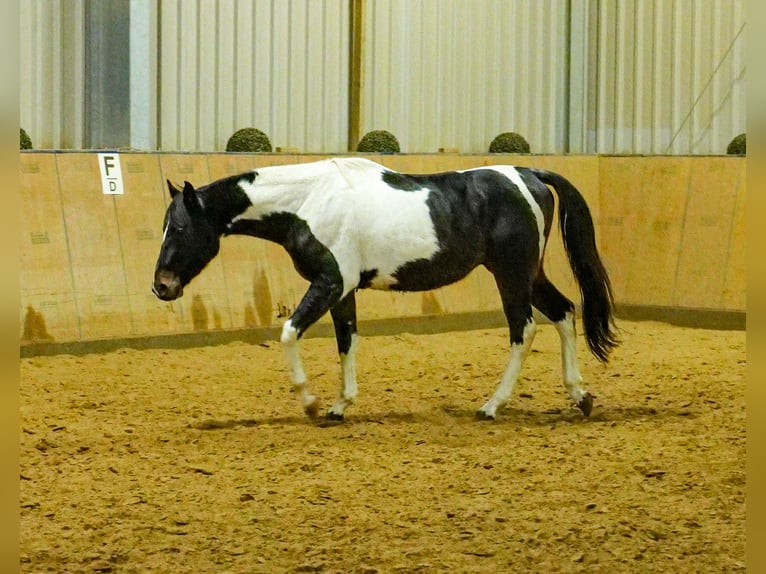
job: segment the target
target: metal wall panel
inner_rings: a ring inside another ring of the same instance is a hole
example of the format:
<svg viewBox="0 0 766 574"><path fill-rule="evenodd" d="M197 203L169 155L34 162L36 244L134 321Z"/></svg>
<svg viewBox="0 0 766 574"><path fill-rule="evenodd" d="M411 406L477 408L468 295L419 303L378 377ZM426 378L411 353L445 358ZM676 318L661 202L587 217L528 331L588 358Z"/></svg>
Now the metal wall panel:
<svg viewBox="0 0 766 574"><path fill-rule="evenodd" d="M35 149L79 148L83 146L84 128L84 0L26 0L19 3L20 31L19 69L20 109L20 124L30 135Z"/></svg>
<svg viewBox="0 0 766 574"><path fill-rule="evenodd" d="M388 129L396 134L404 152L426 152L451 146L465 152L482 152L498 131L519 131L529 140L533 152L693 154L723 153L732 136L745 131L745 0L551 0L535 2L510 2L499 0L367 0L363 130Z"/></svg>
<svg viewBox="0 0 766 574"><path fill-rule="evenodd" d="M86 5L85 76L85 146L94 149L114 149L128 146L131 139L131 37L130 33L131 15L131 3L120 0L88 0Z"/></svg>
<svg viewBox="0 0 766 574"><path fill-rule="evenodd" d="M745 0L365 0L361 130L389 129L398 136L404 152L432 152L443 146L471 153L485 152L495 134L508 130L522 132L536 153L720 154L734 135L745 131ZM131 127L141 127L139 148L188 151L222 150L231 132L250 125L267 131L274 146L295 147L305 152L346 152L349 123L349 39L350 0L161 0L156 3L131 2L131 21L136 4L156 13L143 14L144 33L130 36L151 42L139 54L133 45L129 56L158 67L131 79ZM88 143L84 133L90 111L84 98L87 76L85 51L89 0L27 0L20 4L20 120L37 148L81 148ZM132 83L156 77L156 84L139 91Z"/></svg>
<svg viewBox="0 0 766 574"><path fill-rule="evenodd" d="M273 146L295 147L304 152L341 152L347 149L348 115L349 4L347 0L164 0L160 3L159 80L160 148L166 150L201 151L223 150L230 135L241 127L257 127L268 134Z"/></svg>
<svg viewBox="0 0 766 574"><path fill-rule="evenodd" d="M728 142L737 134L745 131L745 0L610 0L598 2L598 36L597 121L589 127L594 133L597 149L587 150L601 153L682 154L724 154Z"/></svg>
<svg viewBox="0 0 766 574"><path fill-rule="evenodd" d="M525 136L534 152L562 152L566 144L568 37L568 0L543 0L532 2L512 2L501 0L367 0L364 57L362 132L385 128L395 134L404 152L432 152L441 147L456 147L462 152L486 152L493 137L502 131L517 131Z"/></svg>

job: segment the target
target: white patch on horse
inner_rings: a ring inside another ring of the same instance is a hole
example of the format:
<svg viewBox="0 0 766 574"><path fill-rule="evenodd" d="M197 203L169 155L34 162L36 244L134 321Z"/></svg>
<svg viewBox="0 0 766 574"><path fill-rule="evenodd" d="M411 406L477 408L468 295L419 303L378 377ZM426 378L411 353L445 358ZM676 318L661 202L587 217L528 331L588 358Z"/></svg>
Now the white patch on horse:
<svg viewBox="0 0 766 574"><path fill-rule="evenodd" d="M387 170L384 166L363 158L335 158L312 163L261 168L252 184L243 179L239 184L253 205L236 219L259 219L271 213L291 212L306 221L314 237L330 250L339 266L344 285L343 296L358 286L361 271L378 270L370 286L376 289L387 289L397 281L393 276L397 269L408 262L419 259L430 259L439 249L438 239L426 201L430 192L426 189L404 191L391 187L382 180L382 174Z"/></svg>
<svg viewBox="0 0 766 574"><path fill-rule="evenodd" d="M512 166L498 165L493 165L465 170L461 170L460 173L474 171L481 169L491 169L503 175L512 181L517 187L529 205L536 219L538 229L539 243L539 256L541 260L544 254L545 240L544 232L545 228L545 218L539 205L535 200L521 176L516 168Z"/></svg>
<svg viewBox="0 0 766 574"><path fill-rule="evenodd" d="M339 399L329 410L330 414L342 417L346 408L354 403L357 395L356 364L356 354L358 346L358 335L352 332L350 348L347 353L341 353L340 358L342 374L342 385Z"/></svg>
<svg viewBox="0 0 766 574"><path fill-rule="evenodd" d="M355 210L354 225L359 238L357 248L360 255L360 271L377 269L377 273L370 286L376 289L386 289L396 282L393 275L399 267L408 262L419 259L430 259L439 249L438 239L427 203L430 191L425 188L419 190L405 191L391 187L382 180L383 173L389 170L374 162L359 158L338 159L331 160L355 194L354 203ZM349 257L356 250L346 242L342 257Z"/></svg>
<svg viewBox="0 0 766 574"><path fill-rule="evenodd" d="M574 313L567 312L564 319L554 324L559 334L561 343L561 353L563 380L565 386L570 396L575 403L579 405L587 393L581 386L582 378L578 365L576 353L576 333Z"/></svg>
<svg viewBox="0 0 766 574"><path fill-rule="evenodd" d="M486 418L495 419L497 409L502 408L510 399L524 362L529 352L536 333L536 323L531 316L523 331L523 339L522 343L515 343L511 345L511 349L509 363L494 394L478 411Z"/></svg>
<svg viewBox="0 0 766 574"><path fill-rule="evenodd" d="M280 340L287 356L291 372L294 388L297 394L305 412L313 417L316 416L318 409L318 400L308 391L307 379L300 356L299 348L298 333L297 329L292 326L292 322L288 319L283 326Z"/></svg>

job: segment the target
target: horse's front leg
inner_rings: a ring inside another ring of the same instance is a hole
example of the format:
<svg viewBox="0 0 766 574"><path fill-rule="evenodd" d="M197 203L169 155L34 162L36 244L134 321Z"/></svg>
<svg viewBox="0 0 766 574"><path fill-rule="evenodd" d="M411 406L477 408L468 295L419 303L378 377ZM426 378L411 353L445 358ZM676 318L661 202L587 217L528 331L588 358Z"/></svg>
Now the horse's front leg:
<svg viewBox="0 0 766 574"><path fill-rule="evenodd" d="M281 335L281 342L287 356L294 388L298 396L305 413L312 418L316 418L319 411L318 399L309 391L306 376L300 354L299 341L304 332L323 315L338 302L343 289L342 284L336 281L322 277L312 282L309 288L293 314L284 324Z"/></svg>
<svg viewBox="0 0 766 574"><path fill-rule="evenodd" d="M354 403L357 394L356 365L355 357L358 344L358 339L356 325L356 315L355 294L352 290L331 309L341 367L341 375L342 379L339 399L327 412L327 418L333 420L343 420L345 409Z"/></svg>

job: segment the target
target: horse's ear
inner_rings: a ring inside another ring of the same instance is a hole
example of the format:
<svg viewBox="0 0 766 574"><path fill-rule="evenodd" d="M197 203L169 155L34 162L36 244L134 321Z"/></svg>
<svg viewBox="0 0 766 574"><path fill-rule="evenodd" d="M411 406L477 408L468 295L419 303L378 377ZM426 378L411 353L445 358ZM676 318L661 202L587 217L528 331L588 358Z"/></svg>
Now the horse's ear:
<svg viewBox="0 0 766 574"><path fill-rule="evenodd" d="M202 210L202 204L199 199L196 192L191 183L184 181L183 195L184 203L187 209L191 213L196 213Z"/></svg>
<svg viewBox="0 0 766 574"><path fill-rule="evenodd" d="M171 199L175 197L181 190L174 186L169 179L166 180Z"/></svg>

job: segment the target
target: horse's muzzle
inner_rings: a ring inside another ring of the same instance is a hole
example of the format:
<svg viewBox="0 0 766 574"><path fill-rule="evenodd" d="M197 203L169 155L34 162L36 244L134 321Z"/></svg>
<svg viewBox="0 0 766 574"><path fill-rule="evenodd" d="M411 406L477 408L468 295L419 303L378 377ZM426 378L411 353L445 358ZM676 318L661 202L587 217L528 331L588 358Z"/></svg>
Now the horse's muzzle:
<svg viewBox="0 0 766 574"><path fill-rule="evenodd" d="M152 286L152 292L160 299L164 301L171 301L183 296L183 287L179 278L175 274L164 271L157 271L154 282Z"/></svg>

